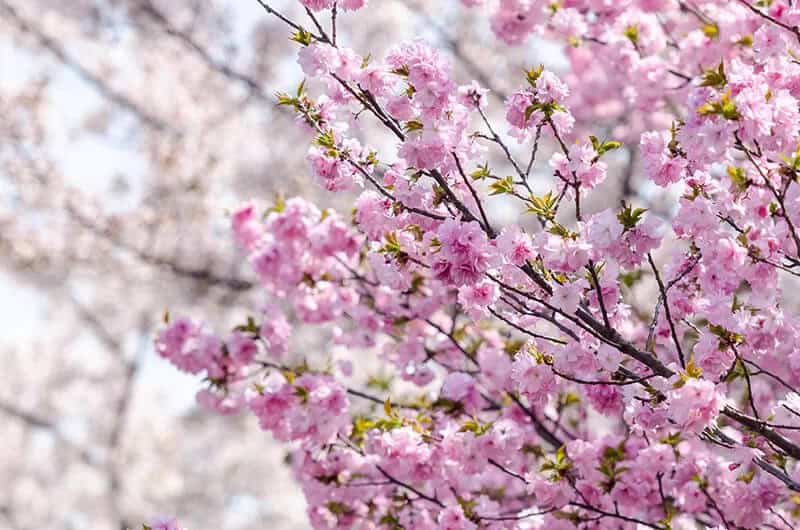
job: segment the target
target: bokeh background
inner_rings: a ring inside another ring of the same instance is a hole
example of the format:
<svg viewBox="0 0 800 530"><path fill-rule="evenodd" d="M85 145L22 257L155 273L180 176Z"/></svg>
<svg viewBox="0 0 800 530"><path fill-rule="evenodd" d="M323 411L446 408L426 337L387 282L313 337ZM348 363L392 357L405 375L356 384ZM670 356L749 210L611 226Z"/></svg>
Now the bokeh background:
<svg viewBox="0 0 800 530"><path fill-rule="evenodd" d="M294 89L303 75L295 65L297 48L280 22L268 17L254 0L0 0L0 399L0 529L111 530L136 527L150 514L175 514L189 530L307 529L304 502L285 462L286 449L258 430L255 419L247 415L222 418L197 409L193 400L200 381L179 374L155 355L152 340L164 311L209 319L223 328L242 316L244 309L262 300L228 237L228 211L243 200L300 194L348 212L347 196L332 198L309 182L304 160L309 138L274 103L274 91ZM494 90L489 113L502 117L502 97L520 81L522 69L541 62L558 71L565 63L556 47L536 40L512 50L495 42L480 11L468 12L455 0L374 0L357 15L340 16L340 39L363 54L379 56L392 44L421 36L448 53L460 82L476 79ZM272 5L297 20L309 23L297 2L274 0ZM325 348L314 336L296 338L297 348Z"/></svg>

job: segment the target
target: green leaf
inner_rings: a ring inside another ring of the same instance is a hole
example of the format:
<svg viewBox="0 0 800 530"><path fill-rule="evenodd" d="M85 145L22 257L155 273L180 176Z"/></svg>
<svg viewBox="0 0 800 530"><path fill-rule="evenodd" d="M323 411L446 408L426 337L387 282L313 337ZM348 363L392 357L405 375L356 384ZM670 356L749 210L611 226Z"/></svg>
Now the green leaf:
<svg viewBox="0 0 800 530"><path fill-rule="evenodd" d="M711 333L720 338L726 348L728 345L738 345L744 342L744 336L738 333L728 330L722 326L713 324L709 324L708 328Z"/></svg>
<svg viewBox="0 0 800 530"><path fill-rule="evenodd" d="M386 253L397 254L402 252L402 248L397 237L396 233L392 231L386 234L384 238L386 242L381 251Z"/></svg>
<svg viewBox="0 0 800 530"><path fill-rule="evenodd" d="M559 402L558 404L560 409L566 408L572 405L579 404L581 400L579 395L573 392L562 393L559 397Z"/></svg>
<svg viewBox="0 0 800 530"><path fill-rule="evenodd" d="M691 480L696 483L697 483L700 489L703 490L707 488L708 486L708 480L698 474L695 474L692 478Z"/></svg>
<svg viewBox="0 0 800 530"><path fill-rule="evenodd" d="M303 28L299 28L297 31L290 36L290 40L298 43L304 46L307 46L311 44L313 40L312 34L308 31Z"/></svg>
<svg viewBox="0 0 800 530"><path fill-rule="evenodd" d="M252 316L247 316L247 323L242 325L237 326L234 328L236 332L237 331L251 333L258 335L260 331L259 327Z"/></svg>
<svg viewBox="0 0 800 530"><path fill-rule="evenodd" d="M475 509L477 506L478 501L475 499L470 499L468 500L457 496L457 501L461 507L464 514L468 519L476 519Z"/></svg>
<svg viewBox="0 0 800 530"><path fill-rule="evenodd" d="M748 375L747 369L740 358L737 358L734 363L733 367L729 371L724 379L725 383L730 383L740 378L744 378Z"/></svg>
<svg viewBox="0 0 800 530"><path fill-rule="evenodd" d="M529 206L527 211L545 219L552 221L555 217L556 213L555 208L559 198L551 192L548 193L540 197L532 195L529 199Z"/></svg>
<svg viewBox="0 0 800 530"><path fill-rule="evenodd" d="M639 31L638 26L632 25L627 27L624 31L624 36L627 38L635 45L638 43L639 37Z"/></svg>
<svg viewBox="0 0 800 530"><path fill-rule="evenodd" d="M558 449L556 453L556 462L560 464L561 463L565 462L567 460L566 447L563 445L558 448Z"/></svg>
<svg viewBox="0 0 800 530"><path fill-rule="evenodd" d="M276 92L276 98L278 102L278 105L290 106L294 106L296 107L299 103L298 99L287 94L283 92Z"/></svg>
<svg viewBox="0 0 800 530"><path fill-rule="evenodd" d="M306 403L308 400L310 394L308 390L304 387L300 386L294 386L294 395L300 399L302 403Z"/></svg>
<svg viewBox="0 0 800 530"><path fill-rule="evenodd" d="M417 120L410 120L405 123L404 128L406 132L412 132L422 130L424 127L423 123Z"/></svg>
<svg viewBox="0 0 800 530"><path fill-rule="evenodd" d="M557 235L564 238L571 239L576 239L578 235L576 233L572 232L565 227L559 223L553 222L547 231L552 234Z"/></svg>
<svg viewBox="0 0 800 530"><path fill-rule="evenodd" d="M626 204L622 211L620 211L617 217L619 221L623 226L625 231L631 230L641 221L643 216L648 210L644 208L634 208Z"/></svg>
<svg viewBox="0 0 800 530"><path fill-rule="evenodd" d="M733 121L740 120L741 116L738 112L735 102L731 98L731 92L729 89L721 96L719 101L710 101L700 106L696 111L701 115L718 115L728 120Z"/></svg>
<svg viewBox="0 0 800 530"><path fill-rule="evenodd" d="M487 162L485 164L478 166L478 168L469 175L474 180L482 180L491 176L491 173Z"/></svg>
<svg viewBox="0 0 800 530"><path fill-rule="evenodd" d="M372 376L368 378L366 385L370 388L373 388L382 391L389 391L391 387L391 379L386 377L376 376Z"/></svg>
<svg viewBox="0 0 800 530"><path fill-rule="evenodd" d="M400 316L395 318L392 320L392 325L399 328L407 324L412 320L409 318L404 316Z"/></svg>
<svg viewBox="0 0 800 530"><path fill-rule="evenodd" d="M677 122L673 121L670 128L671 139L669 145L668 143L668 148L672 156L678 156L680 153L680 145L677 139L677 134L681 127L682 123Z"/></svg>
<svg viewBox="0 0 800 530"><path fill-rule="evenodd" d="M527 122L535 111L539 110L541 107L539 103L534 103L526 108L525 113L525 121Z"/></svg>
<svg viewBox="0 0 800 530"><path fill-rule="evenodd" d="M575 511L569 512L560 510L552 513L552 515L557 519L571 521L575 527L579 527L581 523L585 521L579 512Z"/></svg>
<svg viewBox="0 0 800 530"><path fill-rule="evenodd" d="M617 467L617 464L621 462L625 459L625 447L623 441L618 446L607 447L604 451L599 466L596 468L607 478L602 484L606 493L610 492L616 483L619 476L628 470L628 468L622 467Z"/></svg>
<svg viewBox="0 0 800 530"><path fill-rule="evenodd" d="M619 276L619 281L624 285L629 288L633 287L637 283L642 279L643 275L643 270L639 269L635 270L621 273Z"/></svg>
<svg viewBox="0 0 800 530"><path fill-rule="evenodd" d="M403 230L410 233L414 235L415 240L422 241L424 237L425 232L420 225L412 224L403 228Z"/></svg>
<svg viewBox="0 0 800 530"><path fill-rule="evenodd" d="M692 378L696 379L702 377L702 368L701 368L695 364L693 359L690 359L687 364L686 369L686 375Z"/></svg>
<svg viewBox="0 0 800 530"><path fill-rule="evenodd" d="M529 120L533 113L540 110L545 116L545 118L549 118L557 111L564 112L566 109L561 105L555 102L548 102L544 103L540 102L536 102L526 108L525 115L526 121Z"/></svg>
<svg viewBox="0 0 800 530"><path fill-rule="evenodd" d="M727 83L727 79L724 68L724 63L720 62L717 69L713 69L706 70L703 74L703 81L700 86L720 88L724 87Z"/></svg>
<svg viewBox="0 0 800 530"><path fill-rule="evenodd" d="M501 179L494 181L490 186L490 195L510 194L513 193L514 189L513 177L508 176Z"/></svg>
<svg viewBox="0 0 800 530"><path fill-rule="evenodd" d="M594 149L597 153L597 156L595 157L595 161L607 152L620 148L622 145L622 143L618 141L605 141L601 142L594 136L590 136L590 140Z"/></svg>
<svg viewBox="0 0 800 530"><path fill-rule="evenodd" d="M747 34L739 39L736 43L736 44L746 48L751 48L753 45L754 40L752 34Z"/></svg>
<svg viewBox="0 0 800 530"><path fill-rule="evenodd" d="M466 421L459 430L459 432L470 432L474 433L476 437L481 436L486 433L492 428L493 422L490 422L482 424L476 419Z"/></svg>
<svg viewBox="0 0 800 530"><path fill-rule="evenodd" d="M540 64L538 67L532 68L525 71L527 82L534 88L538 79L544 71L544 65Z"/></svg>
<svg viewBox="0 0 800 530"><path fill-rule="evenodd" d="M716 23L710 22L702 26L702 30L705 36L709 38L714 39L718 37L720 33L719 27Z"/></svg>
<svg viewBox="0 0 800 530"><path fill-rule="evenodd" d="M332 130L328 130L320 134L315 138L314 143L316 145L330 149L336 149L336 142L334 134Z"/></svg>
<svg viewBox="0 0 800 530"><path fill-rule="evenodd" d="M276 200L274 205L267 209L263 216L266 218L270 213L280 213L284 211L286 207L286 203L285 198L279 195Z"/></svg>
<svg viewBox="0 0 800 530"><path fill-rule="evenodd" d="M327 510L335 515L345 515L353 513L353 509L340 502L336 501L329 501L326 505Z"/></svg>
<svg viewBox="0 0 800 530"><path fill-rule="evenodd" d="M746 191L751 183L747 177L746 172L743 168L732 166L727 166L727 173L733 182L736 187L739 191Z"/></svg>
<svg viewBox="0 0 800 530"><path fill-rule="evenodd" d="M382 526L387 526L393 530L402 530L403 528L398 517L390 512L385 513L378 522Z"/></svg>
<svg viewBox="0 0 800 530"><path fill-rule="evenodd" d="M781 155L781 157L787 166L790 171L787 173L796 172L800 169L800 144L798 144L797 148L791 157L785 155Z"/></svg>
<svg viewBox="0 0 800 530"><path fill-rule="evenodd" d="M505 344L503 351L510 356L514 356L518 352L525 346L525 341L519 340L509 339Z"/></svg>
<svg viewBox="0 0 800 530"><path fill-rule="evenodd" d="M560 480L567 476L568 471L572 468L572 462L568 459L565 446L558 447L553 459L546 459L540 468L540 471L545 472L552 472L551 479Z"/></svg>
<svg viewBox="0 0 800 530"><path fill-rule="evenodd" d="M660 442L672 446L674 449L682 440L680 431L676 431L676 432L669 435L660 439Z"/></svg>
<svg viewBox="0 0 800 530"><path fill-rule="evenodd" d="M409 73L410 73L409 68L407 65L403 65L403 66L396 68L391 71L393 74L405 77L408 77Z"/></svg>

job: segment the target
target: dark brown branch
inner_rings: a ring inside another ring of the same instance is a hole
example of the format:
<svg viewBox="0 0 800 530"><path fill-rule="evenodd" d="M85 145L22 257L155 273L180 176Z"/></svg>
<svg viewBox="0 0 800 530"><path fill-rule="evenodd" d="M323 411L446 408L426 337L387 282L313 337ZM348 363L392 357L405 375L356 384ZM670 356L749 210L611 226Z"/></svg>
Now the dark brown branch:
<svg viewBox="0 0 800 530"><path fill-rule="evenodd" d="M407 489L415 494L420 498L437 505L441 508L445 508L445 506L442 502L435 498L427 495L410 485L398 480L393 477L380 466L376 464L376 469L388 480L394 484L406 489Z"/></svg>
<svg viewBox="0 0 800 530"><path fill-rule="evenodd" d="M516 394L512 392L507 392L507 394L517 405L521 409L522 409L531 420L534 425L536 431L539 436L554 448L558 448L564 445L563 441L559 439L557 435L550 431L545 426L532 410L525 406Z"/></svg>
<svg viewBox="0 0 800 530"><path fill-rule="evenodd" d="M684 369L686 366L685 357L683 351L677 332L675 324L672 318L668 297L668 287L665 286L662 280L651 253L648 253L648 261L654 273L656 281L658 285L660 293L660 300L662 300L666 317L670 328L672 338L676 348L681 365ZM657 314L653 316L657 319Z"/></svg>

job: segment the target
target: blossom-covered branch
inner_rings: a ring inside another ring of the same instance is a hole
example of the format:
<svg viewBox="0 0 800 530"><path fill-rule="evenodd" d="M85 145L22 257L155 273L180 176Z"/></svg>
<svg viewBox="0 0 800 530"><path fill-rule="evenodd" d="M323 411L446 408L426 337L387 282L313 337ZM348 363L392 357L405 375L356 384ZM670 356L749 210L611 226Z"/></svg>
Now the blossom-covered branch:
<svg viewBox="0 0 800 530"><path fill-rule="evenodd" d="M490 28L507 44L521 44L534 32L562 41L572 70L563 77L540 65L521 73L517 89L505 99L503 125L479 82L458 84L442 54L422 40L399 44L380 59L344 46L331 37L338 10L361 11L364 1L302 0L313 29L281 15L299 46L298 63L307 79L292 93L278 93L278 103L296 112L298 125L309 132L308 162L313 179L332 193L358 192L350 220L298 197L264 207L249 203L232 214L233 235L272 302L225 336L189 318L169 321L157 339L157 351L180 369L205 376L200 403L226 414L248 407L277 439L298 443L294 468L309 501L309 516L315 528L612 528L781 527L796 519L800 421L795 391L800 380L800 317L788 293L800 255L800 73L790 32L800 15L792 3L772 2L767 11L737 1L705 1L689 5L666 0L577 0L554 4L502 0L491 5ZM602 189L621 144L637 153L645 179L678 195L675 215L665 223L635 204L606 198ZM318 353L293 351L293 327L326 325L329 349ZM364 112L384 129L384 135L363 135L350 124ZM375 356L387 376L366 378L358 369L363 356ZM497 212L516 207L519 221L501 225ZM542 143L552 153L546 166L536 159ZM531 154L524 170L516 150Z"/></svg>

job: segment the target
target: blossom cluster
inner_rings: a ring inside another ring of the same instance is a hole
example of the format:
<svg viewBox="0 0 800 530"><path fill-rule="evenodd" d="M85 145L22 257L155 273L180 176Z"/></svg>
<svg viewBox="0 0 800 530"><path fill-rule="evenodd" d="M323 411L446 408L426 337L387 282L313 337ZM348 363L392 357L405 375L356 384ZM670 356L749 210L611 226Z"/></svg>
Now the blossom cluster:
<svg viewBox="0 0 800 530"><path fill-rule="evenodd" d="M742 1L570 0L558 3L502 0L493 4L489 26L505 43L519 44L534 32L563 40L572 70L563 76L542 67L529 69L505 104L505 126L493 125L489 93L477 83L458 84L444 54L421 40L398 45L380 59L341 46L322 29L298 32L299 64L307 79L294 94L278 95L310 135L309 170L328 191L357 193L350 221L297 197L260 209L252 202L233 212L233 234L269 302L224 339L193 320L171 320L156 340L159 353L185 372L204 375L208 386L198 396L200 403L226 413L247 407L278 440L297 442L293 464L314 528L433 528L458 530L516 528L782 528L797 520L800 485L800 314L789 295L800 272L800 73L796 59L800 8L777 0L765 7ZM612 175L612 155L623 143L594 137L592 128L618 133L631 154L636 148L642 163L629 169L678 194L675 217L661 220L634 193L586 212L586 198L602 198L599 186ZM540 141L554 146L545 170L552 175L550 192L536 194L531 183ZM520 206L528 221L497 227L490 206L495 197ZM304 351L293 342L294 327L313 325L328 343L323 352ZM386 134L380 139L359 134L358 120L372 119ZM525 170L505 136L534 154ZM311 14L335 8L336 3L301 1ZM512 177L489 165L490 155L501 158ZM376 358L381 370L368 372L370 356Z"/></svg>

